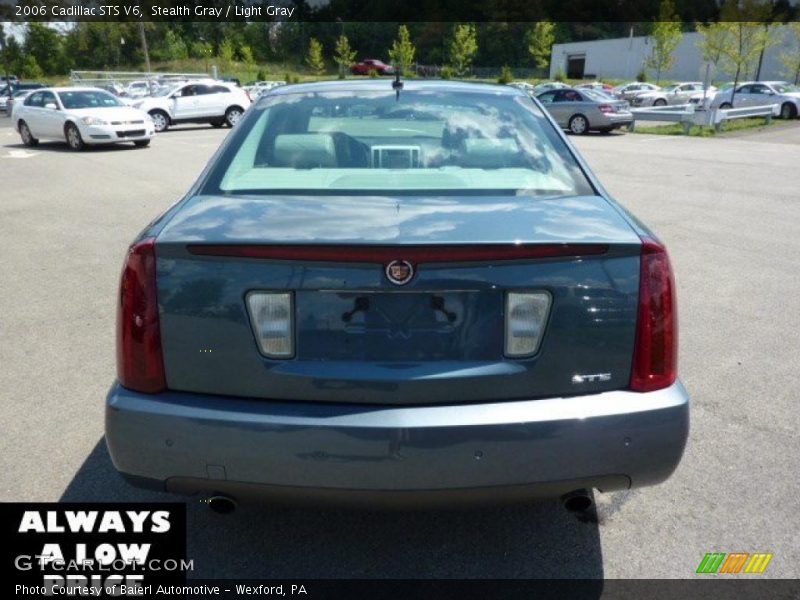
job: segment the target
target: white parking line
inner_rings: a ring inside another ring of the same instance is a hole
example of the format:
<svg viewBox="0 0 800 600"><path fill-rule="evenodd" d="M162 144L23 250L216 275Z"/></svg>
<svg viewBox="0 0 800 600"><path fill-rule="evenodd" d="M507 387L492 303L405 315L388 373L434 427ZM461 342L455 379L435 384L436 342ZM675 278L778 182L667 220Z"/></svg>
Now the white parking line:
<svg viewBox="0 0 800 600"><path fill-rule="evenodd" d="M26 150L9 150L7 154L2 157L7 158L24 159L33 157L38 155L38 152L29 152Z"/></svg>

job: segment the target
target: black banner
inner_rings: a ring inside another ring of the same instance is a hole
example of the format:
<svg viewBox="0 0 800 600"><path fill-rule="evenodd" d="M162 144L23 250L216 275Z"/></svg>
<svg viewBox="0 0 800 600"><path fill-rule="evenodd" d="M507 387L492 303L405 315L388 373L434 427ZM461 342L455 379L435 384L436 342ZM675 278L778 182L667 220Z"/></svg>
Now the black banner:
<svg viewBox="0 0 800 600"><path fill-rule="evenodd" d="M217 0L0 0L0 21L28 22L32 21L47 22L106 21L135 22L181 21L188 22L227 22L240 21L263 22L292 21L301 22L532 22L544 20L575 23L616 22L622 23L651 22L659 19L660 0L501 0L427 0L423 2L400 2L393 0ZM756 14L723 11L715 0L675 2L676 20L682 22L705 22L721 20L790 21L800 19L800 6L788 1L769 2Z"/></svg>
<svg viewBox="0 0 800 600"><path fill-rule="evenodd" d="M28 595L85 596L147 595L160 586L180 586L185 582L187 565L186 556L186 506L180 503L2 503L0 507L0 530L3 541L3 579L16 597Z"/></svg>

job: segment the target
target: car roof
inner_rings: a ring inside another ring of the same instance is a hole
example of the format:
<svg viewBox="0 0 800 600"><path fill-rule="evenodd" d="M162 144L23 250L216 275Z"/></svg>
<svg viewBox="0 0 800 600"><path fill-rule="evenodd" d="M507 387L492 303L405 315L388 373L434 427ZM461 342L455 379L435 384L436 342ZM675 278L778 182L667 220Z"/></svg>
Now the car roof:
<svg viewBox="0 0 800 600"><path fill-rule="evenodd" d="M345 91L360 91L364 92L385 91L393 91L392 84L394 79L390 78L359 80L334 80L295 84L281 86L271 93L270 97L288 94L302 93ZM419 91L432 90L459 93L479 92L503 95L510 95L527 96L525 92L513 86L497 84L465 82L449 80L429 80L403 79L403 91Z"/></svg>

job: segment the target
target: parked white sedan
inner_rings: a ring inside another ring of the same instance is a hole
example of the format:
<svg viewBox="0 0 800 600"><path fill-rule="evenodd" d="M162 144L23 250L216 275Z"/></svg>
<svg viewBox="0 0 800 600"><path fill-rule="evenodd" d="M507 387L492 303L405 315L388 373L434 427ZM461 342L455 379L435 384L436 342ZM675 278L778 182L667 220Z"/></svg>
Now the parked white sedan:
<svg viewBox="0 0 800 600"><path fill-rule="evenodd" d="M133 142L137 147L147 146L155 133L155 126L149 115L131 107L126 106L108 92L94 88L65 87L61 88L43 88L28 95L23 102L15 103L12 115L14 126L27 146L36 146L40 139L65 140L72 149L81 150L87 145Z"/></svg>

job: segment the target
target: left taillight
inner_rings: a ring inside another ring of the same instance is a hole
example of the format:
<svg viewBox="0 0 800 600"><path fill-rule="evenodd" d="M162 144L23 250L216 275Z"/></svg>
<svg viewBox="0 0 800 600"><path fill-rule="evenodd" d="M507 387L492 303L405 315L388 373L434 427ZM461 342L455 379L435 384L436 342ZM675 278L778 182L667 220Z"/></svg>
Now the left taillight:
<svg viewBox="0 0 800 600"><path fill-rule="evenodd" d="M166 384L159 322L156 278L155 238L145 238L131 246L128 252L122 272L117 311L117 374L119 382L126 388L143 393L157 393L166 389Z"/></svg>
<svg viewBox="0 0 800 600"><path fill-rule="evenodd" d="M677 378L678 333L676 299L674 278L666 248L656 241L648 237L642 237L640 264L639 299L636 336L630 386L633 391L647 392L665 388L673 384Z"/></svg>
<svg viewBox="0 0 800 600"><path fill-rule="evenodd" d="M604 113L610 113L614 112L614 110L613 106L605 104L602 104L598 106L599 110Z"/></svg>

